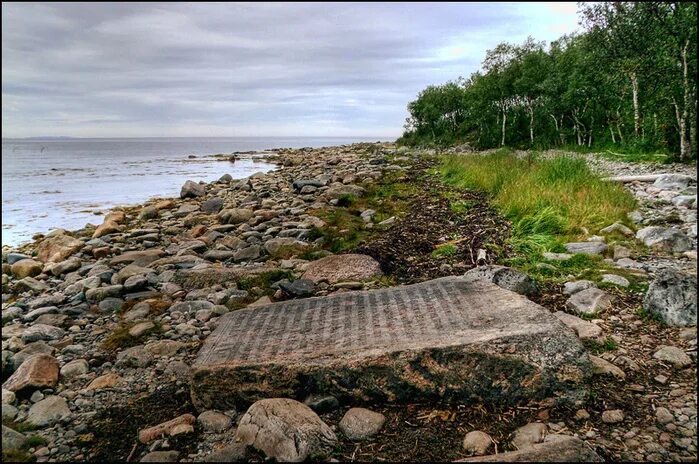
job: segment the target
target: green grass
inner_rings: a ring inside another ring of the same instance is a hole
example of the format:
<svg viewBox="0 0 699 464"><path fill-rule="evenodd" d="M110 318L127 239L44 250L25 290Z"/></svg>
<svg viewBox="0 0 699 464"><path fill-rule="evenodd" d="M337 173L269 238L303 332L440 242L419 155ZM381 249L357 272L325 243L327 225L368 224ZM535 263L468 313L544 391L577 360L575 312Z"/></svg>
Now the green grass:
<svg viewBox="0 0 699 464"><path fill-rule="evenodd" d="M45 445L49 442L46 439L40 436L36 435L32 435L32 436L27 437L27 440L23 446L24 449L35 448L37 448Z"/></svg>
<svg viewBox="0 0 699 464"><path fill-rule="evenodd" d="M643 307L644 306L639 306L636 310L636 315L643 320L647 322L655 322L662 325L666 325L665 324L660 315L647 312Z"/></svg>
<svg viewBox="0 0 699 464"><path fill-rule="evenodd" d="M436 247L436 249L430 254L434 258L440 258L452 256L456 253L457 249L456 245L450 244L444 244Z"/></svg>
<svg viewBox="0 0 699 464"><path fill-rule="evenodd" d="M584 343L587 348L591 353L595 355L610 351L614 351L618 349L618 344L611 337L607 337L601 342L593 339L584 341Z"/></svg>
<svg viewBox="0 0 699 464"><path fill-rule="evenodd" d="M512 222L512 235L511 244L515 252L526 255L540 254L546 251L563 251L561 246L564 242L583 239L583 226L593 233L615 222L629 223L626 214L636 206L633 196L620 185L604 181L590 170L584 160L569 156L560 156L549 159L540 159L534 154L528 159L518 159L509 149L502 149L490 154L465 156L449 155L443 157L439 171L446 183L457 187L485 191L491 195L493 204Z"/></svg>

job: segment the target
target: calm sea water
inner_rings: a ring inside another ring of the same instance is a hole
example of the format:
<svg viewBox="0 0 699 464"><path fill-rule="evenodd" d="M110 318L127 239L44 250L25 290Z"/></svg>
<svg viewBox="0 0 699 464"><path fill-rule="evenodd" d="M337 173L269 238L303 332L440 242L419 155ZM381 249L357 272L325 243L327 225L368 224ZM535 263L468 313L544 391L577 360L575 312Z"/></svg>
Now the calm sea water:
<svg viewBox="0 0 699 464"><path fill-rule="evenodd" d="M116 205L138 204L152 197L176 197L185 180L212 181L227 173L238 179L274 169L274 165L257 160L240 160L235 163L218 160L207 155L240 151L262 151L273 148L290 147L294 148L339 145L370 140L357 138L122 138L118 139L2 139L2 245L16 245L29 240L33 234L57 228L74 229L81 228L87 223L100 224L103 218L95 212L104 213Z"/></svg>

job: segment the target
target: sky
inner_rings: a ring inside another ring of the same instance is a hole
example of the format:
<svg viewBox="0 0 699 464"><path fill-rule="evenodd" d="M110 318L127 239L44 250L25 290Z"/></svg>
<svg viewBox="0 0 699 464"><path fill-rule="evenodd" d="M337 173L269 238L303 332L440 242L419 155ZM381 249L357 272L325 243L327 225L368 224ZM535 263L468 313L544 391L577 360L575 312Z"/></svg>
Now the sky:
<svg viewBox="0 0 699 464"><path fill-rule="evenodd" d="M97 3L2 3L2 137L63 136L83 137L364 136L392 139L400 135L407 115L406 105L427 85L443 83L479 70L486 51L501 42L522 43L528 35L547 42L578 29L575 3Z"/></svg>

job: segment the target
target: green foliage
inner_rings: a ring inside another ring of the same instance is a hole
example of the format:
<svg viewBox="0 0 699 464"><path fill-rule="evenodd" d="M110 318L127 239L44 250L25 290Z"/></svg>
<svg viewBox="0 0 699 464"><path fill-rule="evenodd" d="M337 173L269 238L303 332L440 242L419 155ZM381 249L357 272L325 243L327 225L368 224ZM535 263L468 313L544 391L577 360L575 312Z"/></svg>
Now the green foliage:
<svg viewBox="0 0 699 464"><path fill-rule="evenodd" d="M263 295L272 295L275 291L270 287L274 283L284 279L293 279L293 273L289 270L275 269L270 271L266 271L255 275L239 279L236 283L239 289L247 291L251 291L255 288L261 289Z"/></svg>
<svg viewBox="0 0 699 464"><path fill-rule="evenodd" d="M17 422L7 419L3 419L2 424L20 433L23 433L36 430L38 427L28 422Z"/></svg>
<svg viewBox="0 0 699 464"><path fill-rule="evenodd" d="M444 244L436 247L434 251L430 254L434 258L440 258L452 256L456 253L457 249L456 245L450 244Z"/></svg>
<svg viewBox="0 0 699 464"><path fill-rule="evenodd" d="M587 30L582 34L565 35L547 46L530 38L520 45L502 43L487 51L480 71L465 79L427 87L408 106L409 117L399 144L439 147L466 142L478 148L492 148L505 145L523 148L575 147L579 149L631 154L629 160L663 160L664 155L685 160L696 157L697 18L695 2L599 2L580 5L580 17Z"/></svg>
<svg viewBox="0 0 699 464"><path fill-rule="evenodd" d="M350 206L356 202L357 198L355 195L351 194L343 194L338 197L337 207L346 207Z"/></svg>
<svg viewBox="0 0 699 464"><path fill-rule="evenodd" d="M37 448L45 445L49 442L46 439L40 436L36 435L32 435L32 436L27 437L27 440L23 446L24 449L35 448Z"/></svg>
<svg viewBox="0 0 699 464"><path fill-rule="evenodd" d="M473 205L473 201L469 200L457 200L455 201L451 201L449 206L451 211L457 214L462 215L466 213L470 210Z"/></svg>
<svg viewBox="0 0 699 464"><path fill-rule="evenodd" d="M115 351L119 349L129 348L141 344L149 335L163 332L162 322L158 321L153 321L154 326L138 337L135 337L129 334L129 330L136 324L126 324L120 323L118 327L113 330L102 342L102 348L108 351Z"/></svg>
<svg viewBox="0 0 699 464"><path fill-rule="evenodd" d="M647 311L642 306L638 306L636 310L636 315L643 320L649 322L653 322L657 323L661 325L666 325L659 314L651 313Z"/></svg>
<svg viewBox="0 0 699 464"><path fill-rule="evenodd" d="M618 349L618 345L614 339L610 337L606 337L602 342L592 339L584 341L584 344L588 350L595 355L610 351L614 351Z"/></svg>

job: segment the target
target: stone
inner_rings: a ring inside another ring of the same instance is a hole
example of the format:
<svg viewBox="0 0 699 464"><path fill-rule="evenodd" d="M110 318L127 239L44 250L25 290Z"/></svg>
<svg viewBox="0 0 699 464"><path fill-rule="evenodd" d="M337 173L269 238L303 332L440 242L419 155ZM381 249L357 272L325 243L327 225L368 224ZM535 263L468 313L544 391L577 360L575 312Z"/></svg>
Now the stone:
<svg viewBox="0 0 699 464"><path fill-rule="evenodd" d="M211 410L201 413L197 418L197 423L201 426L204 431L216 433L220 433L229 429L232 425L232 421L230 417L220 412Z"/></svg>
<svg viewBox="0 0 699 464"><path fill-rule="evenodd" d="M464 436L463 443L463 449L470 455L481 456L487 454L489 450L493 447L494 442L490 436L486 433L481 431L471 431Z"/></svg>
<svg viewBox="0 0 699 464"><path fill-rule="evenodd" d="M312 395L304 400L304 404L308 406L315 412L318 414L324 414L338 409L340 405L338 399L332 396L316 395Z"/></svg>
<svg viewBox="0 0 699 464"><path fill-rule="evenodd" d="M626 288L630 285L630 282L625 278L621 276L614 274L602 274L602 282L611 284Z"/></svg>
<svg viewBox="0 0 699 464"><path fill-rule="evenodd" d="M316 283L325 282L332 284L344 281L365 281L382 275L379 263L369 256L357 254L346 254L342 255L331 255L309 263L306 271L303 275L303 279L307 279Z"/></svg>
<svg viewBox="0 0 699 464"><path fill-rule="evenodd" d="M93 239L101 237L115 233L120 231L122 229L117 222L110 220L106 220L99 226L96 229L92 236Z"/></svg>
<svg viewBox="0 0 699 464"><path fill-rule="evenodd" d="M185 414L169 421L144 429L138 431L138 438L141 443L146 444L151 442L159 438L167 436L174 436L185 433L192 433L194 430L194 425L196 422L196 418L190 414Z"/></svg>
<svg viewBox="0 0 699 464"><path fill-rule="evenodd" d="M283 281L279 283L279 287L288 295L292 297L300 297L300 298L312 296L315 292L315 286L313 281L308 279L302 278L303 279L298 279L292 282L287 281Z"/></svg>
<svg viewBox="0 0 699 464"><path fill-rule="evenodd" d="M60 262L66 259L81 249L85 246L85 242L63 234L59 234L43 239L36 248L36 256L38 260L45 263L50 262Z"/></svg>
<svg viewBox="0 0 699 464"><path fill-rule="evenodd" d="M626 374L618 367L602 358L596 356L590 355L590 360L593 365L593 374L598 375L611 375L623 381L626 377Z"/></svg>
<svg viewBox="0 0 699 464"><path fill-rule="evenodd" d="M216 214L220 212L223 207L223 200L219 197L214 197L202 203L201 207L201 211L212 214L210 213Z"/></svg>
<svg viewBox="0 0 699 464"><path fill-rule="evenodd" d="M614 260L618 260L624 258L630 258L631 254L631 250L626 247L619 245L615 245L613 249L613 258Z"/></svg>
<svg viewBox="0 0 699 464"><path fill-rule="evenodd" d="M678 229L672 227L668 228L657 226L650 226L639 230L636 234L636 238L652 249L669 252L684 252L692 249L692 241L685 233Z"/></svg>
<svg viewBox="0 0 699 464"><path fill-rule="evenodd" d="M507 290L515 292L524 295L529 295L535 293L537 289L535 282L527 275L515 269L503 266L491 265L477 267L466 272L463 276L468 279L483 279L491 282Z"/></svg>
<svg viewBox="0 0 699 464"><path fill-rule="evenodd" d="M181 188L180 195L180 199L190 198L194 198L206 195L206 191L204 186L190 180L187 180Z"/></svg>
<svg viewBox="0 0 699 464"><path fill-rule="evenodd" d="M11 252L7 254L7 263L10 265L14 264L14 263L23 259L29 259L32 257L31 256L24 254Z"/></svg>
<svg viewBox="0 0 699 464"><path fill-rule="evenodd" d="M384 424L386 419L384 415L364 408L351 408L344 415L339 424L339 428L344 434L348 438L355 441L367 439L375 435L380 431Z"/></svg>
<svg viewBox="0 0 699 464"><path fill-rule="evenodd" d="M65 364L60 370L60 374L62 377L69 378L75 377L89 372L89 365L86 359L76 359Z"/></svg>
<svg viewBox="0 0 699 464"><path fill-rule="evenodd" d="M184 348L184 343L172 340L159 340L155 342L145 345L144 350L153 356L171 356L175 354L180 350Z"/></svg>
<svg viewBox="0 0 699 464"><path fill-rule="evenodd" d="M109 297L118 297L123 290L123 285L110 285L112 286L107 286L90 289L85 292L85 296L88 302L99 302Z"/></svg>
<svg viewBox="0 0 699 464"><path fill-rule="evenodd" d="M137 266L145 266L165 256L165 252L160 249L149 249L147 250L126 252L115 257L110 260L110 264L114 266L122 264L133 264Z"/></svg>
<svg viewBox="0 0 699 464"><path fill-rule="evenodd" d="M112 388L118 385L122 382L122 378L118 374L110 373L111 374L106 374L93 379L85 389L86 391L100 390L108 388Z"/></svg>
<svg viewBox="0 0 699 464"><path fill-rule="evenodd" d="M697 182L690 176L679 174L662 174L654 181L653 186L660 189L667 189L680 190L685 188L690 185L692 181Z"/></svg>
<svg viewBox="0 0 699 464"><path fill-rule="evenodd" d="M558 435L548 435L543 443L536 444L524 449L511 452L495 454L495 455L472 457L457 461L458 462L605 462L592 448L579 438L570 436Z"/></svg>
<svg viewBox="0 0 699 464"><path fill-rule="evenodd" d="M316 394L332 395L341 400L412 402L424 398L460 399L478 395L487 403L514 404L556 389L562 401L580 394L581 384L590 374L591 366L584 349L576 336L548 311L524 297L482 280L469 281L461 277L452 276L412 285L375 290L340 293L327 296L287 301L229 312L220 317L216 329L205 341L193 365L192 399L199 410L239 408L262 397L298 397L297 385L306 385L305 395ZM421 364L429 373L421 374L412 368Z"/></svg>
<svg viewBox="0 0 699 464"><path fill-rule="evenodd" d="M38 342L29 343L22 349L14 355L13 360L13 364L14 370L17 370L24 361L37 354L43 354L52 355L55 349L42 341L36 341Z"/></svg>
<svg viewBox="0 0 699 464"><path fill-rule="evenodd" d="M141 368L146 367L152 362L152 356L147 352L143 350L143 346L139 345L127 349L118 353L116 365L118 366L133 367Z"/></svg>
<svg viewBox="0 0 699 464"><path fill-rule="evenodd" d="M58 381L59 373L59 365L56 359L47 354L37 354L29 358L21 364L11 377L6 380L2 387L7 390L17 392L29 389L51 388L55 387Z"/></svg>
<svg viewBox="0 0 699 464"><path fill-rule="evenodd" d="M219 212L218 215L219 222L223 224L238 224L246 222L252 218L254 214L253 210L249 209L237 208L232 208L230 209L225 209Z"/></svg>
<svg viewBox="0 0 699 464"><path fill-rule="evenodd" d="M326 185L326 182L316 179L296 179L292 184L293 189L299 193L304 187L309 186L318 188Z"/></svg>
<svg viewBox="0 0 699 464"><path fill-rule="evenodd" d="M130 336L137 338L140 337L152 329L155 328L155 324L151 321L143 321L145 322L138 323L131 327L128 332Z"/></svg>
<svg viewBox="0 0 699 464"><path fill-rule="evenodd" d="M609 309L611 309L613 300L612 296L602 290L592 287L594 288L588 288L572 295L566 302L566 307L573 312L578 314L591 315L600 313Z"/></svg>
<svg viewBox="0 0 699 464"><path fill-rule="evenodd" d="M600 327L593 323L586 321L575 316L558 310L554 315L569 328L573 329L580 339L583 340L596 339L602 335L602 330Z"/></svg>
<svg viewBox="0 0 699 464"><path fill-rule="evenodd" d="M7 449L19 449L26 443L27 437L23 434L14 430L9 427L2 425L2 445L3 451ZM3 462L7 459L3 456Z"/></svg>
<svg viewBox="0 0 699 464"><path fill-rule="evenodd" d="M653 355L653 358L672 364L675 368L683 368L692 365L692 360L684 351L676 347L672 346L661 345Z"/></svg>
<svg viewBox="0 0 699 464"><path fill-rule="evenodd" d="M150 452L143 457L139 462L178 462L179 458L180 452L175 450L171 450L169 451L156 451Z"/></svg>
<svg viewBox="0 0 699 464"><path fill-rule="evenodd" d="M566 249L569 253L576 254L601 255L606 251L608 247L605 243L599 242L573 242L565 244Z"/></svg>
<svg viewBox="0 0 699 464"><path fill-rule="evenodd" d="M7 390L3 388L2 391L2 404L14 404L16 400L16 396L14 392Z"/></svg>
<svg viewBox="0 0 699 464"><path fill-rule="evenodd" d="M618 409L616 410L607 410L603 411L602 416L601 415L603 423L612 424L622 422L625 417L624 411Z"/></svg>
<svg viewBox="0 0 699 464"><path fill-rule="evenodd" d="M236 434L236 440L261 451L269 458L273 458L278 461L295 462L302 462L311 455L317 456L326 452L337 442L336 434L309 407L297 401L285 398L272 398L255 402L247 411L240 420Z"/></svg>
<svg viewBox="0 0 699 464"><path fill-rule="evenodd" d="M51 395L32 405L28 413L26 421L31 424L41 427L53 424L65 418L70 417L71 413L65 398L59 396Z"/></svg>
<svg viewBox="0 0 699 464"><path fill-rule="evenodd" d="M674 422L674 417L668 409L664 407L657 407L655 413L657 422L662 425L668 424Z"/></svg>
<svg viewBox="0 0 699 464"><path fill-rule="evenodd" d="M11 266L11 270L12 274L15 278L20 279L28 277L33 277L38 275L42 273L43 268L43 264L41 262L31 259L23 259L16 262Z"/></svg>
<svg viewBox="0 0 699 464"><path fill-rule="evenodd" d="M673 326L693 326L697 324L697 278L695 274L684 273L674 269L667 268L659 271L655 279L650 284L643 301L643 307L646 312L658 316L667 324Z"/></svg>
<svg viewBox="0 0 699 464"><path fill-rule="evenodd" d="M60 339L65 335L65 331L58 327L37 323L29 327L22 333L21 338L23 342L28 343L43 340L56 340Z"/></svg>
<svg viewBox="0 0 699 464"><path fill-rule="evenodd" d="M260 257L261 253L261 247L258 245L250 245L252 246L245 247L235 251L232 256L234 261L247 261L256 259Z"/></svg>
<svg viewBox="0 0 699 464"><path fill-rule="evenodd" d="M573 257L573 255L568 253L563 253L544 252L543 257L548 260L555 261L565 261Z"/></svg>
<svg viewBox="0 0 699 464"><path fill-rule="evenodd" d="M626 236L633 236L634 232L629 228L623 224L617 222L600 230L600 233L605 234L610 234L616 232L620 233Z"/></svg>
<svg viewBox="0 0 699 464"><path fill-rule="evenodd" d="M579 421L584 421L589 419L590 418L590 414L584 409L580 409L576 411L575 415L575 419Z"/></svg>
<svg viewBox="0 0 699 464"><path fill-rule="evenodd" d="M596 288L596 284L594 282L587 280L579 280L575 281L567 282L564 285L563 293L567 295L572 295L586 289L591 288Z"/></svg>
<svg viewBox="0 0 699 464"><path fill-rule="evenodd" d="M519 450L530 447L535 444L543 442L547 432L547 428L545 424L541 423L529 423L517 429L514 433L511 442L512 446Z"/></svg>
<svg viewBox="0 0 699 464"><path fill-rule="evenodd" d="M246 456L246 445L242 443L234 443L232 444L226 445L222 448L214 451L204 459L204 462L242 462L247 461Z"/></svg>
<svg viewBox="0 0 699 464"><path fill-rule="evenodd" d="M51 274L55 276L59 276L65 273L70 272L77 270L81 267L82 262L78 257L73 257L51 266L50 270Z"/></svg>

